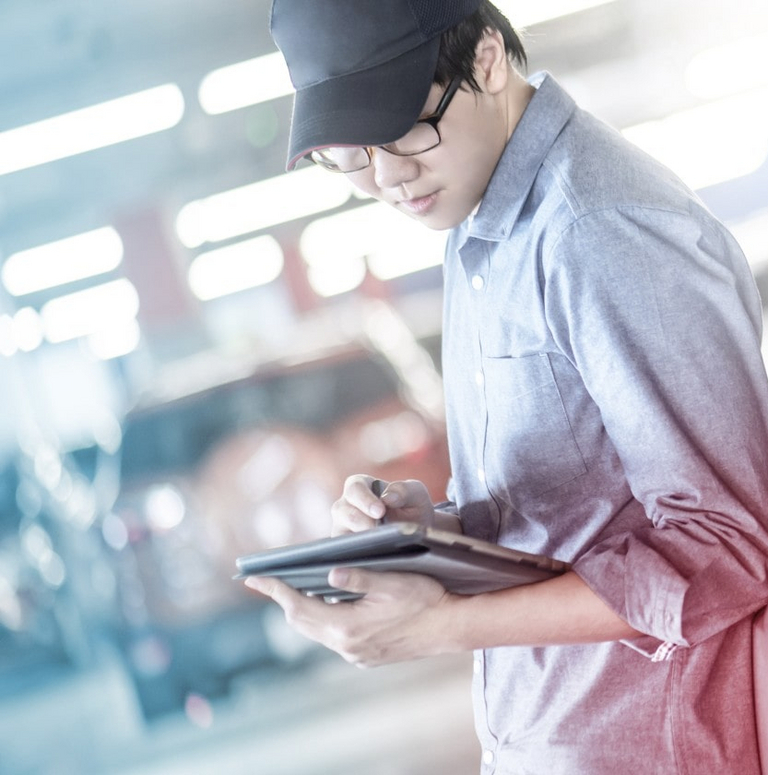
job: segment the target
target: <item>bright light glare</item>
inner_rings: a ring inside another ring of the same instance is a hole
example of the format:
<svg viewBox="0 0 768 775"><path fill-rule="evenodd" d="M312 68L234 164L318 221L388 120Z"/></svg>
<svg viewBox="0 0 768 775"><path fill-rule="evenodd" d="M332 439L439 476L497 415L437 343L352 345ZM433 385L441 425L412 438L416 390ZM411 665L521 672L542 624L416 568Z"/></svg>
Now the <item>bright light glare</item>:
<svg viewBox="0 0 768 775"><path fill-rule="evenodd" d="M111 271L119 265L123 256L123 243L117 231L111 227L105 227L16 253L9 256L2 268L2 280L7 290L15 297L54 287Z"/></svg>
<svg viewBox="0 0 768 775"><path fill-rule="evenodd" d="M366 269L364 261L361 257L347 257L339 257L338 261L315 265L309 264L307 274L310 285L317 294L323 297L330 297L351 291L360 286L365 277Z"/></svg>
<svg viewBox="0 0 768 775"><path fill-rule="evenodd" d="M392 306L380 300L369 302L365 325L365 330L373 346L383 354L401 377L405 389L404 393L410 405L420 408L422 412L439 422L443 422L444 414L442 380L429 354L418 341L404 319Z"/></svg>
<svg viewBox="0 0 768 775"><path fill-rule="evenodd" d="M205 112L212 115L219 114L278 98L292 93L294 89L284 59L278 51L267 55L238 63L212 71L202 80L198 93L200 104Z"/></svg>
<svg viewBox="0 0 768 775"><path fill-rule="evenodd" d="M723 99L671 115L663 119L640 124L622 131L626 137L675 171L691 188L698 189L746 175L758 169L768 156L768 91L762 90Z"/></svg>
<svg viewBox="0 0 768 775"><path fill-rule="evenodd" d="M184 97L176 84L164 85L0 133L0 175L24 169L169 129L179 123L184 113Z"/></svg>
<svg viewBox="0 0 768 775"><path fill-rule="evenodd" d="M43 340L43 323L39 315L36 310L30 307L25 307L18 310L14 315L12 321L12 340L17 348L23 352L31 352L41 345Z"/></svg>
<svg viewBox="0 0 768 775"><path fill-rule="evenodd" d="M135 318L139 308L138 294L134 286L126 279L120 279L78 292L53 299L42 306L41 313L46 340L53 344L96 333L101 330L117 327Z"/></svg>
<svg viewBox="0 0 768 775"><path fill-rule="evenodd" d="M186 514L186 507L183 496L176 487L170 484L154 485L147 493L145 501L145 508L147 521L152 529L162 532L175 528L182 522Z"/></svg>
<svg viewBox="0 0 768 775"><path fill-rule="evenodd" d="M277 278L282 270L284 261L281 246L272 236L265 235L204 253L196 257L189 270L189 284L194 294L201 300L208 300L266 284Z"/></svg>
<svg viewBox="0 0 768 775"><path fill-rule="evenodd" d="M102 525L102 534L105 541L111 548L117 551L121 551L128 545L129 539L128 529L122 519L114 513L110 513L105 516Z"/></svg>
<svg viewBox="0 0 768 775"><path fill-rule="evenodd" d="M508 17L514 27L529 27L542 22L615 2L615 0L526 0L500 0L494 3L498 9Z"/></svg>
<svg viewBox="0 0 768 775"><path fill-rule="evenodd" d="M705 50L695 56L687 66L684 77L687 89L694 95L703 99L714 99L768 85L768 35L755 35Z"/></svg>
<svg viewBox="0 0 768 775"><path fill-rule="evenodd" d="M127 355L137 349L141 339L141 331L137 320L133 318L120 322L113 326L106 327L88 336L87 344L93 355L102 360L108 360Z"/></svg>
<svg viewBox="0 0 768 775"><path fill-rule="evenodd" d="M367 232L368 211L380 205L371 205L316 220L307 226L300 239L300 251L308 268L307 275L312 289L321 297L329 297L354 290L363 282L366 273L365 256L367 247L371 246L379 236L375 231Z"/></svg>
<svg viewBox="0 0 768 775"><path fill-rule="evenodd" d="M300 239L300 250L306 262L317 271L332 271L343 262L351 262L366 257L372 274L382 280L388 280L438 265L442 262L447 232L430 231L416 222L406 218L387 205L376 203L316 220L306 227Z"/></svg>
<svg viewBox="0 0 768 775"><path fill-rule="evenodd" d="M176 220L176 229L182 244L189 248L195 248L207 242L218 242L337 207L345 203L351 197L352 187L344 175L331 175L314 166L300 171L282 175L191 202L182 208Z"/></svg>

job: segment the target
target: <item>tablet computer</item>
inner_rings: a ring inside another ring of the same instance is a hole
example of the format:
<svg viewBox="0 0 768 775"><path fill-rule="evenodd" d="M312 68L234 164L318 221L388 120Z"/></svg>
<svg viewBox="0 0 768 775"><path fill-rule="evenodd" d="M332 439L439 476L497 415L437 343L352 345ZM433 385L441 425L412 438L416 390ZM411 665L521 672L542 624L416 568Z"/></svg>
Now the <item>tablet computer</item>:
<svg viewBox="0 0 768 775"><path fill-rule="evenodd" d="M459 534L407 522L392 522L371 529L296 545L285 546L237 558L238 578L254 575L276 577L305 593L335 601L354 599L360 596L330 587L326 578L333 567L357 567L369 570L419 573L435 578L449 591L461 594L475 594L540 581L564 573L570 567L567 563L541 555L530 554Z"/></svg>

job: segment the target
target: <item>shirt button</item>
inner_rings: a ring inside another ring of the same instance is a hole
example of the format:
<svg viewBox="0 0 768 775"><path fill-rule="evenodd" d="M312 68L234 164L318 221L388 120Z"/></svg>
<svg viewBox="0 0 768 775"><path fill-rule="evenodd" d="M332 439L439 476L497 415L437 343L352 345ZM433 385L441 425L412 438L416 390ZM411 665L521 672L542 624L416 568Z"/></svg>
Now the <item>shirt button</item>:
<svg viewBox="0 0 768 775"><path fill-rule="evenodd" d="M475 381L477 385L477 386L482 387L484 384L484 375L481 371L477 371L475 374Z"/></svg>
<svg viewBox="0 0 768 775"><path fill-rule="evenodd" d="M494 759L494 755L493 751L486 749L482 755L482 762L489 765L493 763Z"/></svg>
<svg viewBox="0 0 768 775"><path fill-rule="evenodd" d="M475 659L473 662L473 671L475 675L480 674L480 673L482 669L482 665L480 659Z"/></svg>
<svg viewBox="0 0 768 775"><path fill-rule="evenodd" d="M479 481L479 482L484 483L486 479L485 470L481 468L477 470L477 477Z"/></svg>
<svg viewBox="0 0 768 775"><path fill-rule="evenodd" d="M482 290L485 284L485 280L480 274L472 276L471 283L473 289L478 290Z"/></svg>

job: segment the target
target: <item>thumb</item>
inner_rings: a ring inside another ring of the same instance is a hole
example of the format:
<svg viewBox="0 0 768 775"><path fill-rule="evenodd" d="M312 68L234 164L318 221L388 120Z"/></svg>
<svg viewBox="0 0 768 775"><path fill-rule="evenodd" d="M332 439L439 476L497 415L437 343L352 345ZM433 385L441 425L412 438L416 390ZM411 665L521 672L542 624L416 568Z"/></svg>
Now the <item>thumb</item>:
<svg viewBox="0 0 768 775"><path fill-rule="evenodd" d="M376 576L381 576L358 568L337 567L329 571L328 580L329 585L335 588L355 593L364 595L372 590L376 585Z"/></svg>

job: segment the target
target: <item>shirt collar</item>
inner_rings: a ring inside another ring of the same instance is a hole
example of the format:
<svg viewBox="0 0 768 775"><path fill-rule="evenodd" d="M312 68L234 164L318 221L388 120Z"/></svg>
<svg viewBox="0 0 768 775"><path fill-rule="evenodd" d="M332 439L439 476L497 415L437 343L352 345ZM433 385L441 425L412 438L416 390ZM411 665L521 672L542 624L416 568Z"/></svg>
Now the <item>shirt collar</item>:
<svg viewBox="0 0 768 775"><path fill-rule="evenodd" d="M500 241L508 237L544 160L560 132L570 118L576 107L574 101L549 73L537 73L527 80L536 90L512 134L487 187L479 209L472 219L464 225L469 235L491 241Z"/></svg>

